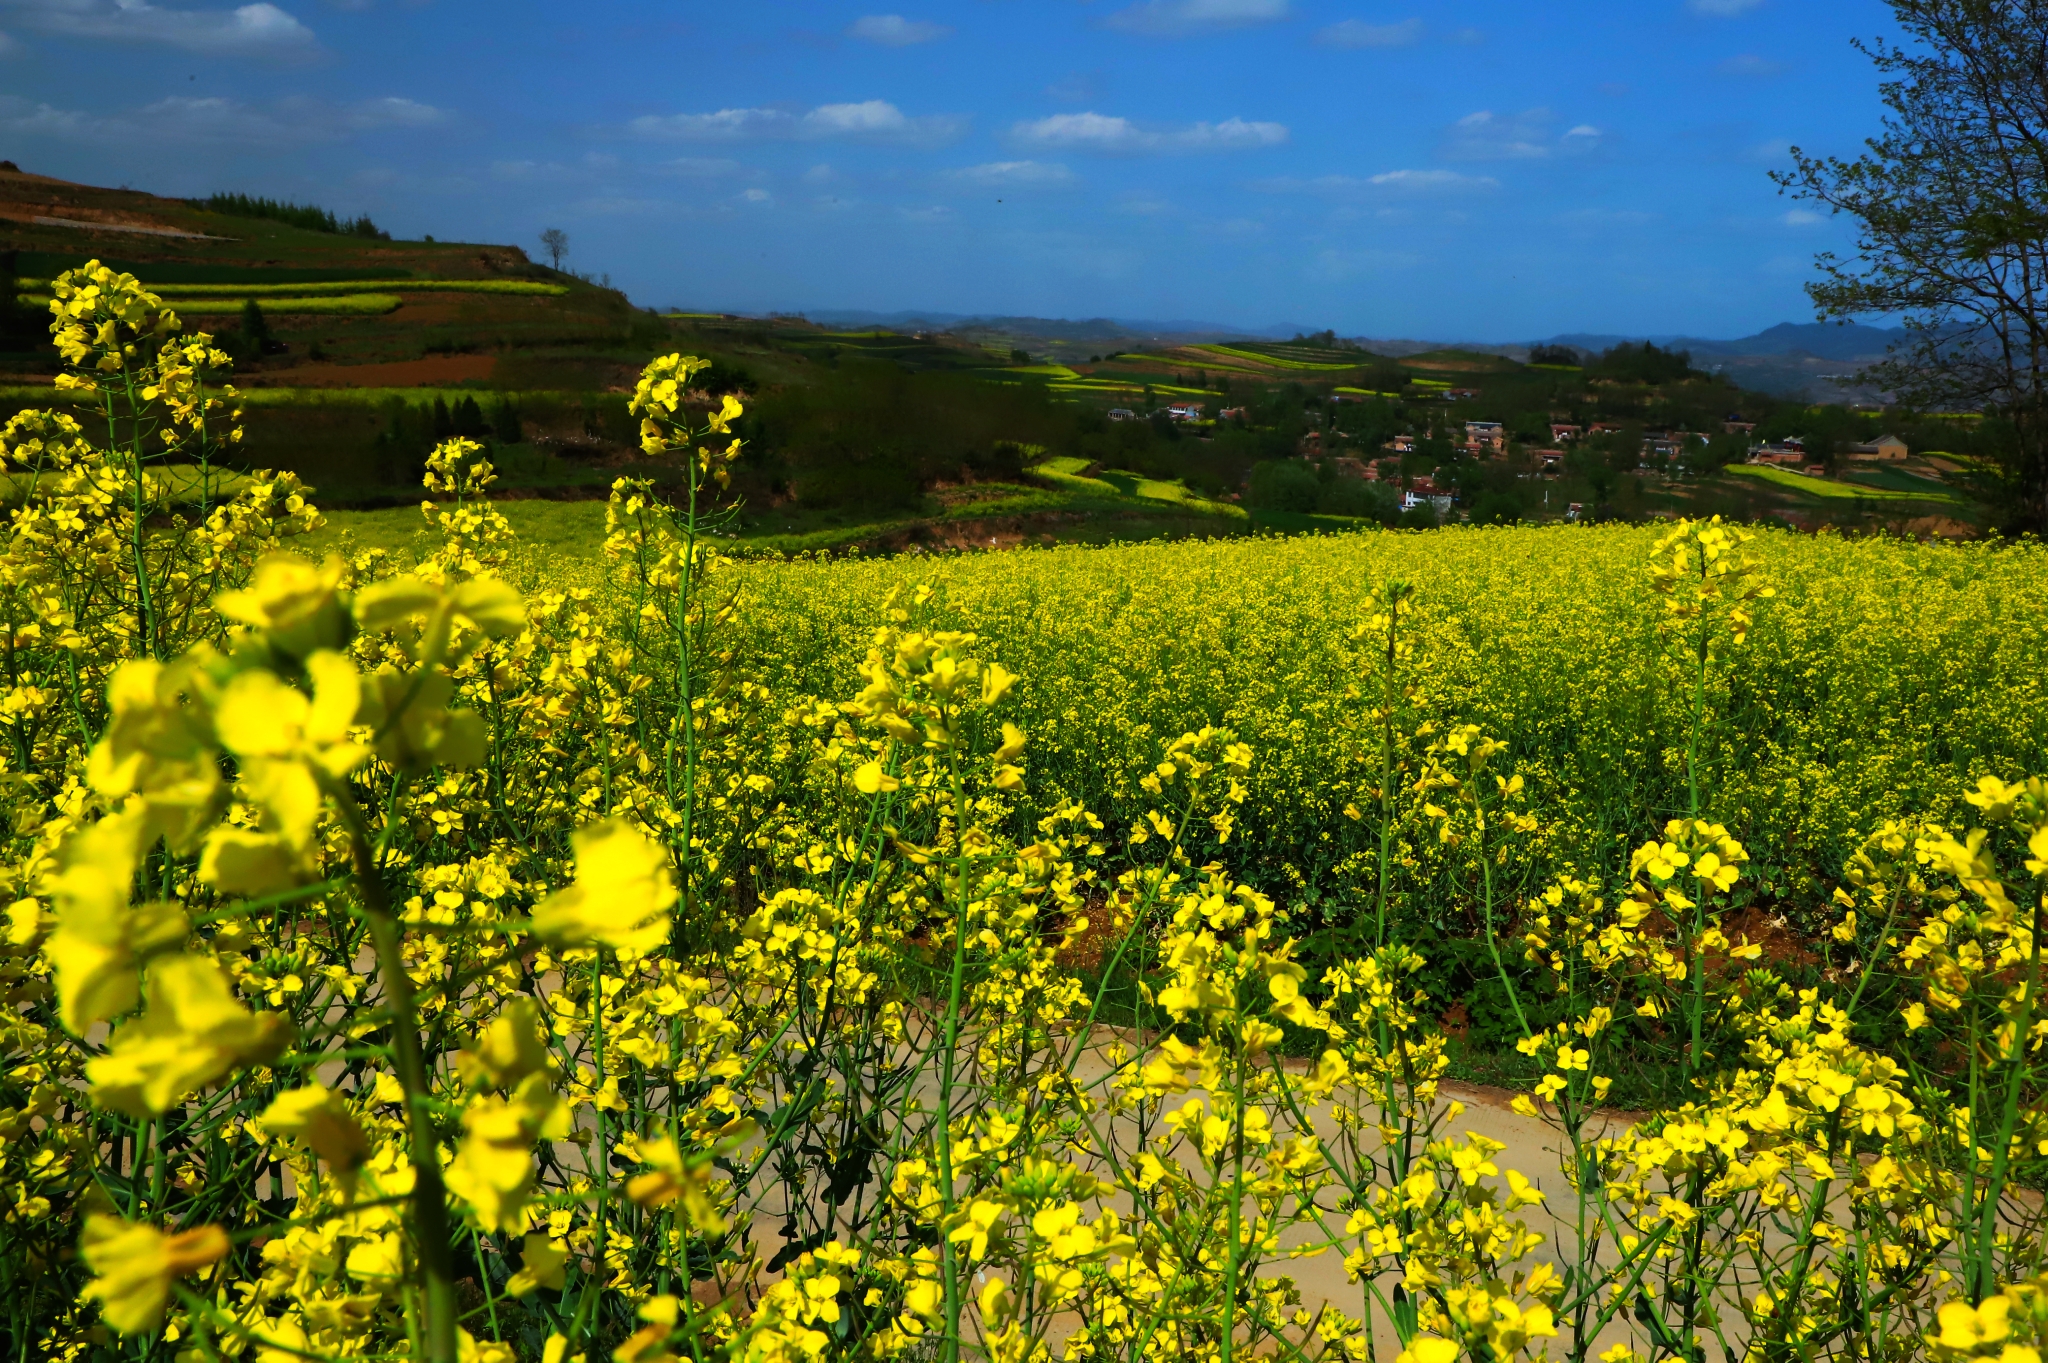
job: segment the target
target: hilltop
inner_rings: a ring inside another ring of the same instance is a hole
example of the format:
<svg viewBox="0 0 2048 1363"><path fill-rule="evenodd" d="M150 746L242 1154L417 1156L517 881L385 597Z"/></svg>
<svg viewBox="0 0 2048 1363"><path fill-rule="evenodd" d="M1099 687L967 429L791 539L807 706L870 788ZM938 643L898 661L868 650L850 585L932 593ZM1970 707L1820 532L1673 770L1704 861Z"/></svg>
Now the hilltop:
<svg viewBox="0 0 2048 1363"><path fill-rule="evenodd" d="M519 360L541 360L563 345L577 349L656 336L662 332L618 292L534 263L515 246L466 242L400 241L306 229L273 219L219 213L185 200L71 183L0 166L0 252L11 253L14 273L32 298L39 283L90 258L136 274L164 293L193 324L219 332L238 325L245 298L257 298L269 335L261 352L240 356L237 370L245 386L397 386L495 380L508 359L513 382L521 382ZM0 358L18 379L35 377L47 364L45 351Z"/></svg>

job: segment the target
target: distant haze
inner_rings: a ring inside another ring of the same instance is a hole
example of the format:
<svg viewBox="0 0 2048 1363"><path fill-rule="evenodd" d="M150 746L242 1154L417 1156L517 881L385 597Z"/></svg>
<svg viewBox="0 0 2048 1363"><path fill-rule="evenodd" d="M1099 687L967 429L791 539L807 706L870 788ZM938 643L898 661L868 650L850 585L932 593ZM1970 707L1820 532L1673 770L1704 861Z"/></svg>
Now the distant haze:
<svg viewBox="0 0 2048 1363"><path fill-rule="evenodd" d="M1804 354L1821 359L1853 360L1877 357L1906 335L1904 329L1851 324L1786 322L1742 338L1716 339L1680 334L1616 334L1566 333L1525 341L1454 339L1408 339L1344 338L1377 353L1400 355L1448 347L1522 356L1533 346L1554 343L1596 353L1623 343L1651 342L1700 357ZM986 315L914 310L887 312L827 308L803 312L809 320L829 325L883 327L900 331L941 331L981 329L1054 339L1132 342L1149 338L1235 337L1285 339L1323 329L1297 323L1243 329L1211 321L1107 318L1073 319Z"/></svg>

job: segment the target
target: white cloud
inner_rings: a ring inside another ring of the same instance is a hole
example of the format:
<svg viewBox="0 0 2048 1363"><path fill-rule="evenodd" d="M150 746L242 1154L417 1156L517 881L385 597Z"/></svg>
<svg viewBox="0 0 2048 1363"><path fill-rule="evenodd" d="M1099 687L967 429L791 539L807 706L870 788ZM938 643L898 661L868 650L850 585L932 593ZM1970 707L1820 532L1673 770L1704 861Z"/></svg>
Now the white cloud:
<svg viewBox="0 0 2048 1363"><path fill-rule="evenodd" d="M1799 209L1788 210L1781 219L1786 225L1797 227L1814 225L1822 221L1822 215L1809 210Z"/></svg>
<svg viewBox="0 0 2048 1363"><path fill-rule="evenodd" d="M0 30L0 59L4 59L18 54L24 49L20 42L4 32Z"/></svg>
<svg viewBox="0 0 2048 1363"><path fill-rule="evenodd" d="M1369 183L1382 188L1414 193L1467 193L1498 188L1499 182L1492 176L1473 176L1442 169L1419 170L1402 169L1369 176Z"/></svg>
<svg viewBox="0 0 2048 1363"><path fill-rule="evenodd" d="M417 128L437 125L446 121L447 114L438 108L400 97L384 97L363 102L344 111L342 117L345 124L353 130L362 131L386 128Z"/></svg>
<svg viewBox="0 0 2048 1363"><path fill-rule="evenodd" d="M1758 7L1763 0L1688 0L1688 8L1695 14L1713 17L1736 17Z"/></svg>
<svg viewBox="0 0 2048 1363"><path fill-rule="evenodd" d="M965 120L954 116L910 117L888 101L870 101L822 105L802 114L771 108L730 108L702 114L650 115L631 120L627 128L640 136L686 141L823 140L839 139L932 146L955 138L964 130Z"/></svg>
<svg viewBox="0 0 2048 1363"><path fill-rule="evenodd" d="M1458 120L1446 134L1444 154L1447 159L1460 160L1542 159L1553 151L1549 130L1552 116L1547 109L1537 108L1510 115L1500 115L1488 110L1476 111Z"/></svg>
<svg viewBox="0 0 2048 1363"><path fill-rule="evenodd" d="M1456 45L1467 46L1475 46L1483 44L1486 40L1485 32L1475 27L1463 27L1447 35L1446 41Z"/></svg>
<svg viewBox="0 0 2048 1363"><path fill-rule="evenodd" d="M1085 104L1095 99L1098 89L1098 80L1094 75L1087 73L1073 73L1047 86L1044 92L1049 99L1062 104Z"/></svg>
<svg viewBox="0 0 2048 1363"><path fill-rule="evenodd" d="M101 115L0 97L0 128L23 136L89 143L109 143L144 140L173 143L282 148L345 140L350 134L433 126L447 120L445 110L393 96L340 107L300 97L263 105L246 105L226 98L175 96L132 110ZM533 163L502 163L529 167Z"/></svg>
<svg viewBox="0 0 2048 1363"><path fill-rule="evenodd" d="M1418 17L1394 23L1376 25L1357 20L1346 20L1324 28L1316 34L1315 41L1322 46L1345 49L1388 48L1408 46L1418 41L1423 33L1423 23Z"/></svg>
<svg viewBox="0 0 2048 1363"><path fill-rule="evenodd" d="M1582 208L1556 215L1554 221L1561 226L1581 232L1593 232L1605 228L1636 228L1646 226L1658 221L1659 215L1644 210L1613 210L1601 208Z"/></svg>
<svg viewBox="0 0 2048 1363"><path fill-rule="evenodd" d="M1289 0L1141 0L1105 20L1110 28L1153 36L1175 37L1271 22L1286 18L1290 11Z"/></svg>
<svg viewBox="0 0 2048 1363"><path fill-rule="evenodd" d="M1173 211L1173 205L1164 199L1144 193L1125 194L1114 204L1114 211L1133 216L1160 216Z"/></svg>
<svg viewBox="0 0 2048 1363"><path fill-rule="evenodd" d="M942 205L925 207L899 207L897 213L902 219L912 222L932 223L950 220L955 214L950 207Z"/></svg>
<svg viewBox="0 0 2048 1363"><path fill-rule="evenodd" d="M545 163L522 159L494 161L490 167L490 174L497 179L516 182L528 182L561 179L571 174L565 166L551 162Z"/></svg>
<svg viewBox="0 0 2048 1363"><path fill-rule="evenodd" d="M766 204L772 202L772 196L768 191L758 188L749 188L741 193L739 197L743 202L750 204Z"/></svg>
<svg viewBox="0 0 2048 1363"><path fill-rule="evenodd" d="M1414 253L1373 249L1349 250L1326 249L1318 254L1306 272L1311 279L1326 282L1340 282L1371 274L1411 270L1424 263L1422 257Z"/></svg>
<svg viewBox="0 0 2048 1363"><path fill-rule="evenodd" d="M846 30L849 37L888 46L910 46L934 41L953 32L949 26L923 21L914 21L895 14L865 16L858 19Z"/></svg>
<svg viewBox="0 0 2048 1363"><path fill-rule="evenodd" d="M1444 169L1399 169L1365 177L1331 174L1309 179L1285 177L1255 182L1249 188L1268 193L1303 193L1339 199L1382 197L1389 193L1412 196L1465 194L1498 189L1499 182L1491 176L1475 176Z"/></svg>
<svg viewBox="0 0 2048 1363"><path fill-rule="evenodd" d="M820 185L835 183L842 177L830 164L818 163L805 171L802 178L807 184Z"/></svg>
<svg viewBox="0 0 2048 1363"><path fill-rule="evenodd" d="M947 172L948 178L964 184L986 187L1051 187L1071 184L1075 178L1069 168L1063 164L1024 160L984 163Z"/></svg>
<svg viewBox="0 0 2048 1363"><path fill-rule="evenodd" d="M702 179L723 178L737 174L743 169L739 162L723 158L706 158L684 157L670 160L661 164L659 169L665 173L685 178Z"/></svg>
<svg viewBox="0 0 2048 1363"><path fill-rule="evenodd" d="M1603 135L1600 129L1592 125L1582 124L1569 129L1563 136L1567 139L1584 138L1589 139L1598 138Z"/></svg>
<svg viewBox="0 0 2048 1363"><path fill-rule="evenodd" d="M1242 150L1275 146L1288 140L1288 129L1280 123L1249 121L1235 117L1216 123L1201 122L1169 128L1145 128L1123 117L1089 112L1057 115L1013 126L1010 137L1023 146L1111 154L1140 154Z"/></svg>
<svg viewBox="0 0 2048 1363"><path fill-rule="evenodd" d="M1784 63L1765 58L1755 53L1743 53L1725 60L1716 66L1717 72L1725 76L1752 78L1766 78L1782 74L1788 69Z"/></svg>
<svg viewBox="0 0 2048 1363"><path fill-rule="evenodd" d="M675 213L675 204L663 200L625 195L597 195L572 202L566 210L566 216L573 220L577 218L631 216Z"/></svg>
<svg viewBox="0 0 2048 1363"><path fill-rule="evenodd" d="M26 27L53 35L165 46L206 55L289 56L309 54L318 46L314 33L290 14L265 0L229 10L192 10L163 8L141 0L0 0L0 8L16 13Z"/></svg>

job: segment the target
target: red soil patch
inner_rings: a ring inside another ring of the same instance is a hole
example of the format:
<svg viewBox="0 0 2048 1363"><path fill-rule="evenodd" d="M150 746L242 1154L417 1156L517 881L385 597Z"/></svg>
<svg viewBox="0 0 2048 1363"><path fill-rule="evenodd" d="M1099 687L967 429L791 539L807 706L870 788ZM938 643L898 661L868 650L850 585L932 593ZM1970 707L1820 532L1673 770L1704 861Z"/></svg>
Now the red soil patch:
<svg viewBox="0 0 2048 1363"><path fill-rule="evenodd" d="M498 360L495 355L459 354L424 357L416 360L352 365L309 364L283 370L265 371L260 376L264 382L303 387L393 387L444 386L467 380L490 380Z"/></svg>

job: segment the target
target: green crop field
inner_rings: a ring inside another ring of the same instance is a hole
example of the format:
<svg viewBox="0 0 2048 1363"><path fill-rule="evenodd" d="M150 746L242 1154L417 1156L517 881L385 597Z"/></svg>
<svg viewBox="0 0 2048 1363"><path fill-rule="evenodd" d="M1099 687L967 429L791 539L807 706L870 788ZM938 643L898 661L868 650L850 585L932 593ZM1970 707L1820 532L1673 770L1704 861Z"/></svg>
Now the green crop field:
<svg viewBox="0 0 2048 1363"><path fill-rule="evenodd" d="M399 308L404 301L394 293L368 292L331 296L285 296L259 301L266 315L323 315L372 316L389 313ZM227 296L165 296L166 303L176 312L188 315L239 314L248 298L238 293ZM47 308L50 300L47 296L23 295L20 302L39 309Z"/></svg>
<svg viewBox="0 0 2048 1363"><path fill-rule="evenodd" d="M337 297L369 293L412 292L451 292L556 297L569 293L567 286L540 281L492 279L484 280L387 278L368 280L325 281L271 283L155 283L145 278L144 284L169 301L202 297L229 296L238 299ZM19 280L17 285L24 290L47 293L48 281Z"/></svg>
<svg viewBox="0 0 2048 1363"><path fill-rule="evenodd" d="M1285 369L1313 372L1326 371L1334 372L1355 369L1371 363L1372 357L1362 356L1358 361L1340 362L1329 362L1292 358L1282 354L1271 353L1248 344L1203 344L1188 348L1206 353L1249 360Z"/></svg>
<svg viewBox="0 0 2048 1363"><path fill-rule="evenodd" d="M1963 499L1953 492L1941 491L1917 492L1862 486L1798 473L1768 465L1735 464L1728 467L1725 472L1742 477L1755 479L1813 497L1833 500L1922 501L1960 503Z"/></svg>

